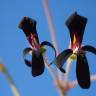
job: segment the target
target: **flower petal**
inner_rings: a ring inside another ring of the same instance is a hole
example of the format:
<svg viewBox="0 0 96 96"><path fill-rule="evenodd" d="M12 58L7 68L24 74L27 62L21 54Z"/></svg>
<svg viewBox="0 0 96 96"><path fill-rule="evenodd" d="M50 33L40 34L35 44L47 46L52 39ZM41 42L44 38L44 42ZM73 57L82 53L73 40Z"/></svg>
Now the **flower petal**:
<svg viewBox="0 0 96 96"><path fill-rule="evenodd" d="M41 50L33 50L32 53L32 76L36 77L37 76L41 75L44 71L45 66L42 54L40 51Z"/></svg>
<svg viewBox="0 0 96 96"><path fill-rule="evenodd" d="M67 49L65 50L58 55L55 59L54 62L59 69L63 72L64 72L64 69L62 69L63 64L64 64L69 57L73 54L73 51L71 49Z"/></svg>
<svg viewBox="0 0 96 96"><path fill-rule="evenodd" d="M53 49L55 53L55 58L56 56L56 50L54 46L49 42L48 41L44 41L41 43L41 47L48 46L49 46ZM50 64L54 63L53 62L52 60Z"/></svg>
<svg viewBox="0 0 96 96"><path fill-rule="evenodd" d="M71 45L72 47L74 46L74 36L75 36L75 40L76 42L75 42L76 45L75 46L78 44L79 46L81 46L82 40L83 39L84 30L87 22L87 18L84 17L77 14L77 12L75 12L69 17L69 19L66 21L66 24L70 32L70 37L71 37ZM76 44L76 43L78 43Z"/></svg>
<svg viewBox="0 0 96 96"><path fill-rule="evenodd" d="M94 53L96 56L96 48L92 47L94 46L87 45L85 47L84 45L81 49L81 50L86 51L88 51Z"/></svg>
<svg viewBox="0 0 96 96"><path fill-rule="evenodd" d="M30 63L30 61L26 59L26 55L31 51L33 50L30 48L25 48L23 51L23 58L25 62L26 65L30 67L32 66L32 62L31 64L32 60Z"/></svg>
<svg viewBox="0 0 96 96"><path fill-rule="evenodd" d="M90 86L90 75L89 68L88 64L87 59L84 53L80 53L82 54L78 53L77 55L77 59L76 70L77 80L81 88L88 89Z"/></svg>
<svg viewBox="0 0 96 96"><path fill-rule="evenodd" d="M23 30L26 36L29 37L30 37L32 33L32 36L34 34L37 41L39 42L38 35L36 29L36 21L28 17L24 17L20 23L19 26L19 28Z"/></svg>

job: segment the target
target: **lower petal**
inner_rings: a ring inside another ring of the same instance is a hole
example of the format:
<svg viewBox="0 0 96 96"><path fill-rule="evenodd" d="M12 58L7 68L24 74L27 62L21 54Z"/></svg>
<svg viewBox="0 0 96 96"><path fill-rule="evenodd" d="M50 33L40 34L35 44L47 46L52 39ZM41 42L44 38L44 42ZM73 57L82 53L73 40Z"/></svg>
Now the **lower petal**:
<svg viewBox="0 0 96 96"><path fill-rule="evenodd" d="M86 54L80 53L82 54L78 53L77 55L77 59L76 70L77 80L81 88L88 89L90 86L90 75L89 68L86 56L84 55Z"/></svg>
<svg viewBox="0 0 96 96"><path fill-rule="evenodd" d="M41 75L44 71L45 66L44 63L43 57L40 51L41 50L34 50L32 53L32 76L36 77L37 76Z"/></svg>

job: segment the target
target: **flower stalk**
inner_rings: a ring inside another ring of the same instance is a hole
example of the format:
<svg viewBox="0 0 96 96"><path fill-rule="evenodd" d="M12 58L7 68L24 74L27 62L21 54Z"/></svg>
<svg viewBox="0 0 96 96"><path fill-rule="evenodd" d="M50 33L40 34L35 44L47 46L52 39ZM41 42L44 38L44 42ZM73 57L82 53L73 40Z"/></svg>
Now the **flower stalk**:
<svg viewBox="0 0 96 96"><path fill-rule="evenodd" d="M19 92L11 76L8 71L2 63L0 63L0 72L3 72L5 76L6 76L8 81L10 82L10 86L13 92L14 96L20 96Z"/></svg>
<svg viewBox="0 0 96 96"><path fill-rule="evenodd" d="M47 20L49 26L50 32L52 43L54 46L56 50L58 56L59 53L59 50L56 37L56 33L55 28L52 17L48 4L48 0L42 0L43 8L44 6L45 13ZM59 78L60 79L62 79L62 74L60 70L58 70Z"/></svg>
<svg viewBox="0 0 96 96"><path fill-rule="evenodd" d="M55 28L53 23L52 16L51 16L51 12L50 13L49 6L48 6L48 0L42 0L42 2L45 10L45 14L46 14L47 20L48 21L49 29L50 29L51 39L54 46L55 46L56 49L57 55L59 54L58 44L57 44L57 40L56 40L56 32L55 32ZM65 79L63 80L63 76L62 73L58 70L58 79L55 74L53 69L51 68L51 66L47 66L48 65L48 61L46 65L50 72L52 77L53 77L54 80L55 80L55 83L57 88L60 94L60 96L65 96L65 94L66 93L64 89L64 85L65 83L63 83L63 81L67 83L68 79L69 72L66 74L65 78L66 77L66 80ZM70 66L71 64L70 63L72 62L68 60L68 66L66 67L68 71L70 71ZM66 84L67 85L67 84ZM65 89L66 89L66 88Z"/></svg>

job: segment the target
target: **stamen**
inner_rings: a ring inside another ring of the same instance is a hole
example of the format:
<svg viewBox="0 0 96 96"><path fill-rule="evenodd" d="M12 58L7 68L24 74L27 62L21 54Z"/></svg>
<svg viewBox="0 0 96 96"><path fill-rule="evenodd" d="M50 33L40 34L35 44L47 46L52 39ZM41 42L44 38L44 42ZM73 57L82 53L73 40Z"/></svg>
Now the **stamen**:
<svg viewBox="0 0 96 96"><path fill-rule="evenodd" d="M73 51L73 53L77 53L79 48L80 47L76 47Z"/></svg>
<svg viewBox="0 0 96 96"><path fill-rule="evenodd" d="M74 33L73 44L74 46L76 43L76 37Z"/></svg>

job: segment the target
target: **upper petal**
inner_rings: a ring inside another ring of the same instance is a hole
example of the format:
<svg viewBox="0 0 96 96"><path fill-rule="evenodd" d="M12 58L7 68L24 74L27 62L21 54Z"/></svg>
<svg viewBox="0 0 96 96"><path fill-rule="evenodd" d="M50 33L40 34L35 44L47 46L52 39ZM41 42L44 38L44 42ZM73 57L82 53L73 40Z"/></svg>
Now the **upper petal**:
<svg viewBox="0 0 96 96"><path fill-rule="evenodd" d="M38 35L36 29L36 21L35 20L30 18L31 17L24 17L21 21L19 25L19 28L23 30L26 36L29 37L30 37L32 33L33 36L33 33L36 37L36 39L39 43Z"/></svg>
<svg viewBox="0 0 96 96"><path fill-rule="evenodd" d="M76 70L77 80L81 88L88 89L90 86L90 75L88 63L86 57L84 53L78 53L77 55L77 59Z"/></svg>
<svg viewBox="0 0 96 96"><path fill-rule="evenodd" d="M87 18L84 17L77 14L77 12L74 12L68 19L66 22L66 24L70 32L71 41L71 45L73 48L74 44L74 37L75 35L76 43L80 46L81 45L83 37L85 27L87 22Z"/></svg>

